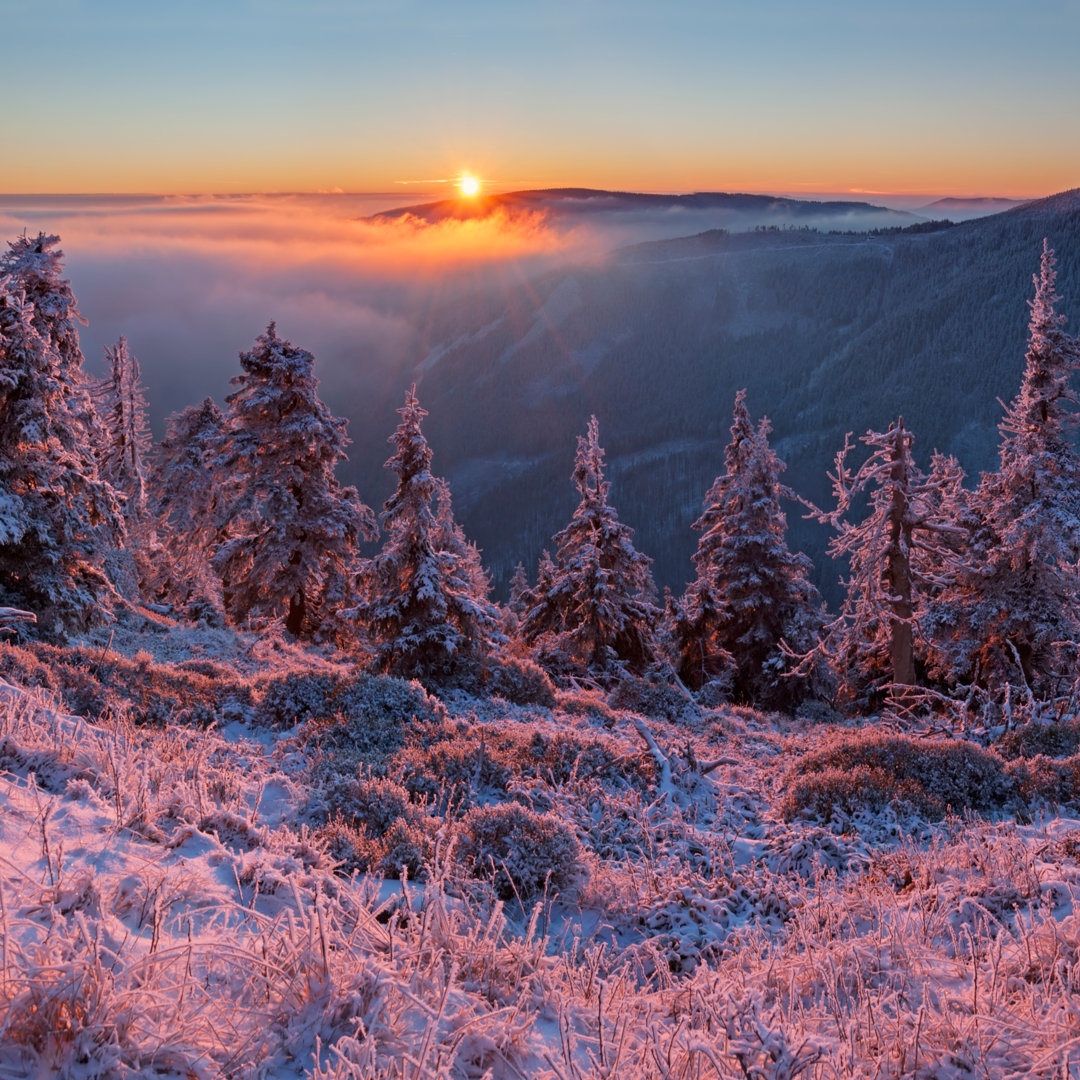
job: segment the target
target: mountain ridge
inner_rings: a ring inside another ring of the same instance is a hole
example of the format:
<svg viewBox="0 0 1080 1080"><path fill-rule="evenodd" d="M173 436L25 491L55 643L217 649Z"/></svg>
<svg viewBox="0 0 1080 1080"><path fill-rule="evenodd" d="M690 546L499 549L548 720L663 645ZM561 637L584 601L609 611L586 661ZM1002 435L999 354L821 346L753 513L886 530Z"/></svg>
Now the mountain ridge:
<svg viewBox="0 0 1080 1080"><path fill-rule="evenodd" d="M686 194L639 193L585 188L552 188L548 189L531 189L486 195L447 199L386 210L362 219L373 222L385 222L410 217L429 222L484 217L500 209L516 211L537 210L568 216L586 214L664 210L709 211L721 210L738 213L761 212L776 213L782 211L794 216L833 215L856 213L889 215L913 223L921 219L916 215L860 201L828 200L801 200L788 197L721 192L697 192Z"/></svg>

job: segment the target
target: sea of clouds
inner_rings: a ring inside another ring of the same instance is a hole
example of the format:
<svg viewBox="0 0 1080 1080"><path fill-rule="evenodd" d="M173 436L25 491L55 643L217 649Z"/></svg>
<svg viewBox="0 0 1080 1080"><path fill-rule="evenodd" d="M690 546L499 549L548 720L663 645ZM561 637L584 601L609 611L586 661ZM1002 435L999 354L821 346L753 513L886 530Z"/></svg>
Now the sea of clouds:
<svg viewBox="0 0 1080 1080"><path fill-rule="evenodd" d="M507 216L501 213L477 219L429 224L413 219L370 221L366 217L393 204L393 196L252 195L248 196L0 196L0 237L41 232L60 235L66 270L87 324L80 333L89 373L100 373L104 348L124 334L141 364L148 388L154 431L160 435L166 414L211 394L221 401L238 366L237 357L273 319L281 335L315 352L326 398L347 416L374 403L358 400L385 384L390 373L406 377L432 347L425 330L435 310L574 257L597 258L602 246L586 227L552 228L541 214Z"/></svg>

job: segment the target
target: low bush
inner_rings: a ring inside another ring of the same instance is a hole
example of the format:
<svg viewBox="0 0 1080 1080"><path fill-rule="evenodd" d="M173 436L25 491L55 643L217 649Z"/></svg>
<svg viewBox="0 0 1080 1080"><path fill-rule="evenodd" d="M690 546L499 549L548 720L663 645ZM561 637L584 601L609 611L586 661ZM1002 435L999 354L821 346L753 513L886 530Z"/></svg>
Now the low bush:
<svg viewBox="0 0 1080 1080"><path fill-rule="evenodd" d="M263 686L255 711L255 719L257 723L276 728L288 728L314 718L328 718L334 714L330 701L339 681L336 676L323 672L296 672L272 679Z"/></svg>
<svg viewBox="0 0 1080 1080"><path fill-rule="evenodd" d="M1065 721L1048 723L1029 722L1002 735L995 743L995 748L1005 759L1032 758L1042 755L1053 758L1065 758L1076 754L1080 748L1080 718Z"/></svg>
<svg viewBox="0 0 1080 1080"><path fill-rule="evenodd" d="M155 663L151 654L141 651L132 658L83 646L65 647L36 642L21 647L7 646L0 648L0 674L27 686L39 686L59 692L67 710L93 719L123 707L136 723L162 726L170 722L205 727L219 718L226 703L250 704L253 695L249 683L226 668L217 665L213 674L207 674L195 663L180 665Z"/></svg>
<svg viewBox="0 0 1080 1080"><path fill-rule="evenodd" d="M336 817L315 831L341 872L375 873L392 880L398 879L404 870L410 880L419 880L425 877L434 853L435 843L433 822L421 816L396 818L383 833L377 835L361 824L353 824L340 817Z"/></svg>
<svg viewBox="0 0 1080 1080"><path fill-rule="evenodd" d="M400 785L386 778L359 778L345 785L339 792L332 808L333 812L354 824L362 824L374 835L384 834L397 819L409 816L415 811L410 802L409 793Z"/></svg>
<svg viewBox="0 0 1080 1080"><path fill-rule="evenodd" d="M619 720L618 714L608 703L603 693L596 690L562 690L556 692L556 708L571 715L587 717L592 722L601 724L607 728L614 728Z"/></svg>
<svg viewBox="0 0 1080 1080"><path fill-rule="evenodd" d="M637 748L628 754L624 745L604 733L582 733L552 725L545 726L508 724L504 726L458 721L425 728L388 762L388 769L412 795L438 796L449 788L457 791L457 802L471 804L474 793L489 791L505 793L513 778L538 779L557 787L578 778L593 779L614 787L652 788L656 781L656 766L652 758Z"/></svg>
<svg viewBox="0 0 1080 1080"><path fill-rule="evenodd" d="M1057 759L1042 755L1021 758L1009 762L1006 767L1019 795L1028 803L1041 800L1061 805L1080 806L1080 755L1075 755L1062 759Z"/></svg>
<svg viewBox="0 0 1080 1080"><path fill-rule="evenodd" d="M799 760L788 774L787 791L780 808L788 820L801 815L828 819L838 809L848 813L878 810L890 803L907 803L931 820L942 818L948 809L987 811L1002 807L1017 791L999 756L964 740L923 739L872 732L844 732Z"/></svg>
<svg viewBox="0 0 1080 1080"><path fill-rule="evenodd" d="M900 779L879 767L857 765L850 768L830 767L790 780L781 806L785 819L790 820L800 816L823 822L852 817L862 813L877 814L889 805L910 807L931 820L940 820L947 807L938 799L931 797L919 783L909 778Z"/></svg>
<svg viewBox="0 0 1080 1080"><path fill-rule="evenodd" d="M516 803L506 803L494 806L475 807L462 818L458 856L466 870L474 876L490 880L498 897L508 900L516 896L526 903L547 890L562 892L574 885L581 871L581 848L573 832L553 815L538 813Z"/></svg>
<svg viewBox="0 0 1080 1080"><path fill-rule="evenodd" d="M324 672L301 672L270 680L263 689L255 711L256 721L271 727L289 727L311 720L337 720L352 728L365 727L379 731L395 729L414 719L430 722L446 714L443 706L416 682L362 672L344 675Z"/></svg>
<svg viewBox="0 0 1080 1080"><path fill-rule="evenodd" d="M627 674L614 687L608 695L608 702L615 709L631 711L647 717L662 717L671 721L679 720L689 711L698 712L697 705L686 693L666 682L650 680Z"/></svg>
<svg viewBox="0 0 1080 1080"><path fill-rule="evenodd" d="M528 659L516 657L491 657L485 664L482 672L481 689L488 695L501 697L516 705L536 705L547 708L553 708L556 700L554 685L547 673L541 666Z"/></svg>

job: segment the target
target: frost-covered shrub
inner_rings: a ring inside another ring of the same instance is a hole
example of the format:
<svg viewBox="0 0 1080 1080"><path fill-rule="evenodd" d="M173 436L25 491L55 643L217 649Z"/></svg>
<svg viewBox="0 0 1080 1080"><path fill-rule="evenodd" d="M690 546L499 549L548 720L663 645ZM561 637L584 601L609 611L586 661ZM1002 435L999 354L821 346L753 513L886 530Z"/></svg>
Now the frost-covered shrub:
<svg viewBox="0 0 1080 1080"><path fill-rule="evenodd" d="M399 818L408 816L413 809L410 803L408 792L400 785L391 780L377 777L356 779L340 790L333 810L354 823L362 824L375 835L381 835Z"/></svg>
<svg viewBox="0 0 1080 1080"><path fill-rule="evenodd" d="M716 959L722 952L724 940L734 925L745 920L751 898L744 885L733 890L728 884L697 882L688 876L688 880L674 880L664 894L643 904L638 918L657 957L665 961L672 974L690 974L703 962Z"/></svg>
<svg viewBox="0 0 1080 1080"><path fill-rule="evenodd" d="M688 710L697 711L695 704L684 692L666 682L650 680L627 674L617 683L608 696L608 700L612 708L631 711L647 717L660 717L673 721L681 719Z"/></svg>
<svg viewBox="0 0 1080 1080"><path fill-rule="evenodd" d="M505 792L514 772L504 747L500 745L497 732L480 731L479 726L463 723L441 725L434 740L414 741L395 755L390 767L393 773L412 795L438 798L448 791L456 793L455 802L472 802L472 793L479 791Z"/></svg>
<svg viewBox="0 0 1080 1080"><path fill-rule="evenodd" d="M457 792L455 801L473 802L473 795L483 792L506 793L513 778L539 780L552 785L563 785L574 779L594 779L615 788L630 786L647 789L656 784L655 762L636 746L628 754L626 746L606 734L583 733L553 725L508 724L501 726L460 721L426 728L421 739L415 739L394 757L387 767L411 794L437 797L449 788Z"/></svg>
<svg viewBox="0 0 1080 1080"><path fill-rule="evenodd" d="M537 813L515 802L471 809L462 820L458 855L466 869L474 876L491 879L497 895L506 900L517 896L526 903L547 889L562 892L575 882L581 870L581 848L573 832L554 815Z"/></svg>
<svg viewBox="0 0 1080 1080"><path fill-rule="evenodd" d="M357 722L361 722L378 727L397 726L410 721L433 722L445 716L445 709L439 700L428 693L419 682L358 671L340 680L330 696L333 713Z"/></svg>
<svg viewBox="0 0 1080 1080"><path fill-rule="evenodd" d="M377 867L385 877L399 878L405 870L410 879L416 880L424 877L434 853L434 838L428 820L420 816L397 819L379 839L381 854Z"/></svg>
<svg viewBox="0 0 1080 1080"><path fill-rule="evenodd" d="M734 669L730 670L724 678L714 678L703 684L696 696L700 705L706 708L717 708L730 702L732 694Z"/></svg>
<svg viewBox="0 0 1080 1080"><path fill-rule="evenodd" d="M162 725L170 722L194 726L207 726L217 720L226 702L250 703L252 693L248 682L223 668L210 677L191 667L155 663L150 653L141 651L132 659L111 651L82 646L62 647L36 643L20 648L8 646L0 650L0 674L24 685L42 686L59 692L67 709L76 714L94 718L123 708L136 723Z"/></svg>
<svg viewBox="0 0 1080 1080"><path fill-rule="evenodd" d="M787 819L803 814L830 817L830 805L852 814L860 809L876 810L891 802L908 802L930 819L942 818L948 808L986 811L1001 807L1016 791L999 756L964 740L922 739L871 732L844 732L831 739L823 748L804 755L790 771L782 810Z"/></svg>
<svg viewBox="0 0 1080 1080"><path fill-rule="evenodd" d="M608 728L615 728L619 719L617 714L608 703L601 691L589 690L561 691L556 692L556 708L573 716L583 716Z"/></svg>
<svg viewBox="0 0 1080 1080"><path fill-rule="evenodd" d="M995 748L1005 759L1032 758L1041 755L1053 758L1064 758L1076 754L1080 747L1080 718L1051 723L1029 722L1002 735L995 743Z"/></svg>
<svg viewBox="0 0 1080 1080"><path fill-rule="evenodd" d="M325 718L332 715L331 698L338 681L334 675L323 672L297 672L273 679L266 685L255 711L255 721L268 726L288 728L312 718Z"/></svg>
<svg viewBox="0 0 1080 1080"><path fill-rule="evenodd" d="M344 676L330 672L311 672L293 673L271 680L264 689L256 711L256 721L275 727L290 727L310 719L339 718L379 727L398 726L413 719L433 720L444 714L443 706L416 682L357 671Z"/></svg>
<svg viewBox="0 0 1080 1080"><path fill-rule="evenodd" d="M341 817L336 817L316 830L316 835L338 867L340 873L374 873L390 879L398 879L404 870L411 881L424 878L435 851L434 822L422 815L414 814L394 819L383 832L376 834L362 824L352 823Z"/></svg>
<svg viewBox="0 0 1080 1080"><path fill-rule="evenodd" d="M382 676L362 674L335 680L324 698L328 717L312 717L302 724L294 740L307 761L307 770L312 790L311 810L320 817L340 805L345 792L365 767L382 768L388 759L405 745L407 731L415 726L422 731L437 727L446 710L437 699L429 697L419 684Z"/></svg>
<svg viewBox="0 0 1080 1080"><path fill-rule="evenodd" d="M656 767L653 759L637 749L628 754L624 746L605 734L584 735L568 730L535 729L528 737L527 746L522 740L517 756L520 774L528 776L536 775L557 784L565 783L574 778L594 778L614 786L633 786L645 790L656 783Z"/></svg>
<svg viewBox="0 0 1080 1080"><path fill-rule="evenodd" d="M486 660L482 670L482 690L489 695L501 697L512 703L520 705L537 705L547 708L554 707L556 699L554 685L547 673L541 666L528 659L510 656L493 656Z"/></svg>
<svg viewBox="0 0 1080 1080"><path fill-rule="evenodd" d="M946 807L939 799L932 798L920 784L910 778L900 779L881 768L859 764L848 768L829 767L790 781L780 808L787 820L802 816L826 822L839 818L848 818L864 813L877 814L890 805L908 805L923 816L935 820L943 818Z"/></svg>
<svg viewBox="0 0 1080 1080"><path fill-rule="evenodd" d="M1006 767L1020 797L1029 803L1040 800L1076 806L1080 805L1080 755L1075 755L1062 759L1057 759L1042 755L1029 758L1025 757L1008 763Z"/></svg>

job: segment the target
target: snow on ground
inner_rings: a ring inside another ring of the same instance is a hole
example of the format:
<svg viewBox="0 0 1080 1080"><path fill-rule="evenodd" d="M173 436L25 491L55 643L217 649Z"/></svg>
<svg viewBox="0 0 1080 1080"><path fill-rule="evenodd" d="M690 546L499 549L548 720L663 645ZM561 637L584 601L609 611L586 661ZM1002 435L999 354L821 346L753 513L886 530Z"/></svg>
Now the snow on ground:
<svg viewBox="0 0 1080 1080"><path fill-rule="evenodd" d="M437 701L416 685L358 675L328 658L204 633L208 672L230 667L237 681L215 699L195 667L197 638L155 629L114 639L96 672L118 704L102 712L72 671L95 662L100 649L39 655L88 714L75 717L53 687L16 680L47 677L23 651L0 647L7 677L0 691L0 1076L360 1078L584 1078L1069 1077L1080 1073L1080 820L1040 799L1018 802L999 758L950 748L935 764L929 740L888 743L881 727L843 730L735 709L705 709L639 688L639 713L632 694L560 693L554 708L448 693ZM160 722L141 686L191 695L216 716L210 726ZM888 752L907 786L897 800L861 755ZM963 780L971 805L935 814L936 798ZM834 813L810 814L816 783L834 795ZM413 866L412 882L391 871L396 859ZM845 776L859 779L861 790L835 787Z"/></svg>

